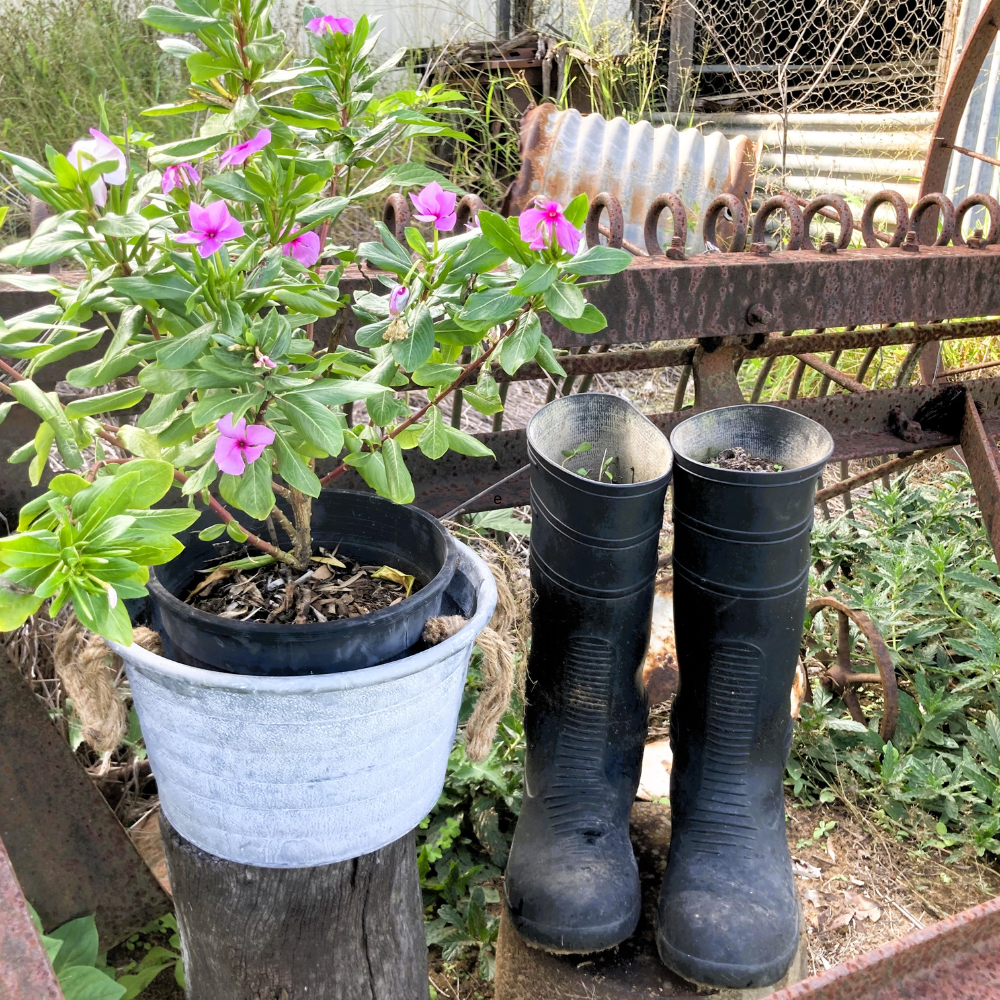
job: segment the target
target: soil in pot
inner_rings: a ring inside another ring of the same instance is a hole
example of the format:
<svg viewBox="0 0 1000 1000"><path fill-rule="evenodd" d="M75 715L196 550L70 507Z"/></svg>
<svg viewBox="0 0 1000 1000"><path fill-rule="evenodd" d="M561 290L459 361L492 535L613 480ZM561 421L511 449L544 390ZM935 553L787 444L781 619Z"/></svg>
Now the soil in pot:
<svg viewBox="0 0 1000 1000"><path fill-rule="evenodd" d="M764 472L778 472L783 471L784 466L767 459L757 457L751 454L741 447L737 446L723 450L708 463L714 467L737 471Z"/></svg>
<svg viewBox="0 0 1000 1000"><path fill-rule="evenodd" d="M277 562L267 566L241 570L224 566L202 570L207 576L186 596L186 603L204 612L235 620L285 624L302 624L352 618L394 606L421 588L422 582L394 567L385 565L366 565L348 556L321 549L313 557L314 566L303 574Z"/></svg>

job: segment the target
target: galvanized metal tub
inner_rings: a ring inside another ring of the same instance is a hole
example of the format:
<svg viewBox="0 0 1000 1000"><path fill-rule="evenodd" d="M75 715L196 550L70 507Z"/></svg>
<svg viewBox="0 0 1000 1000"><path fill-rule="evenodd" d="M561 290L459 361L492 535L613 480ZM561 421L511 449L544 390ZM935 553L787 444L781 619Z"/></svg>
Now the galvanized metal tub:
<svg viewBox="0 0 1000 1000"><path fill-rule="evenodd" d="M474 641L493 615L497 588L487 564L466 546L459 544L459 565L441 612L468 616L468 625L440 644L401 659L355 671L292 677L273 677L227 674L184 665L133 646L110 645L123 658L165 817L184 838L218 858L261 867L309 867L358 857L387 845L415 827L439 799L455 734L466 673Z"/></svg>

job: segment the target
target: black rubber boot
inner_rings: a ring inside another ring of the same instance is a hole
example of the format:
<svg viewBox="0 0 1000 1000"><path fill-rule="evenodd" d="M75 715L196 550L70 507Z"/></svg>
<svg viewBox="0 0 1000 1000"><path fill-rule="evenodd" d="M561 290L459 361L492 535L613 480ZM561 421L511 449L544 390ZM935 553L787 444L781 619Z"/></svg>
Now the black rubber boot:
<svg viewBox="0 0 1000 1000"><path fill-rule="evenodd" d="M678 424L670 437L676 458L674 486L674 617L681 688L672 708L671 845L657 913L657 945L664 964L688 980L716 987L745 988L773 985L787 972L798 946L800 916L784 823L783 776L791 739L790 695L803 627L816 481L832 451L832 438L822 426L794 412L771 406L744 405L709 411ZM734 445L783 467L775 472L730 471L704 464Z"/></svg>
<svg viewBox="0 0 1000 1000"><path fill-rule="evenodd" d="M505 877L505 900L513 925L529 944L554 952L583 953L608 949L632 935L640 912L639 877L628 834L628 816L638 784L649 711L640 673L649 639L659 534L672 462L671 450L663 434L629 403L616 396L590 393L564 397L545 406L529 422L527 433L531 464L532 523L530 569L534 594L525 722L527 746L524 795ZM563 455L585 441L593 447L567 460ZM587 479L574 473L587 468Z"/></svg>

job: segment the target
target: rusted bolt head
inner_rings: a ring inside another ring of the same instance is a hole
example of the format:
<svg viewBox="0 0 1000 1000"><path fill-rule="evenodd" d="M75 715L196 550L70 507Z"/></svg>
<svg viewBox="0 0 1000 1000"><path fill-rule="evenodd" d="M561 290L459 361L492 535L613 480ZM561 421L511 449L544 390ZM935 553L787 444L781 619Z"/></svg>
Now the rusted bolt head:
<svg viewBox="0 0 1000 1000"><path fill-rule="evenodd" d="M819 247L819 252L826 253L831 253L835 254L837 251L837 244L832 232L828 231L824 233L824 235Z"/></svg>
<svg viewBox="0 0 1000 1000"><path fill-rule="evenodd" d="M747 310L746 319L749 326L757 326L769 324L773 318L771 312L763 304L755 303Z"/></svg>
<svg viewBox="0 0 1000 1000"><path fill-rule="evenodd" d="M679 260L685 260L686 256L684 246L684 240L680 235L674 234L672 237L670 246L665 251L665 256L670 259Z"/></svg>
<svg viewBox="0 0 1000 1000"><path fill-rule="evenodd" d="M967 244L970 248L977 249L981 249L984 245L985 242L982 228L977 226L973 235L967 240Z"/></svg>
<svg viewBox="0 0 1000 1000"><path fill-rule="evenodd" d="M919 241L915 229L911 228L907 233L904 241L901 247L902 250L912 252L919 252Z"/></svg>
<svg viewBox="0 0 1000 1000"><path fill-rule="evenodd" d="M751 253L760 257L766 257L770 255L770 250L766 243L762 242L754 242L751 246Z"/></svg>

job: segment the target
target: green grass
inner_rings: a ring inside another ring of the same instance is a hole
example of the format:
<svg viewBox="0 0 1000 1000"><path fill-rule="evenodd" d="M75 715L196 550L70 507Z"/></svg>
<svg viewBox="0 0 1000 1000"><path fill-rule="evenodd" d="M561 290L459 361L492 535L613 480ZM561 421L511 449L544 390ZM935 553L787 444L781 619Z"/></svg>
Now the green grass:
<svg viewBox="0 0 1000 1000"><path fill-rule="evenodd" d="M98 125L102 100L112 132L120 132L123 113L135 127L157 132L164 141L191 133L191 121L178 118L139 118L141 109L176 98L182 91L178 62L157 47L158 32L142 24L136 17L143 4L128 0L4 0L0 25L0 147L45 162L44 148L47 143L64 153L75 139L87 136L87 128ZM0 205L9 200L12 210L7 229L25 226L23 198L12 191L0 189Z"/></svg>

